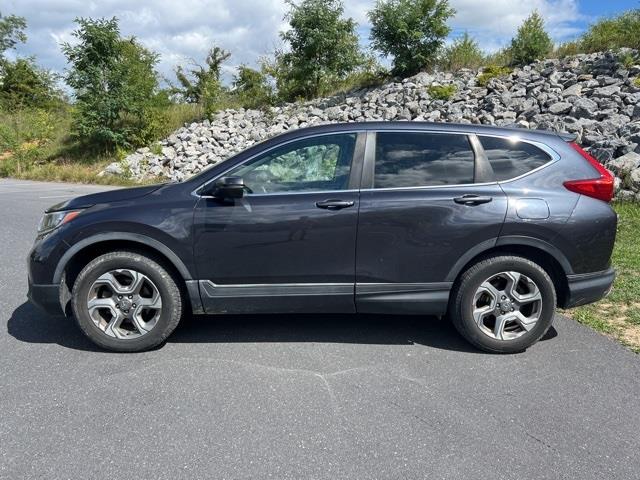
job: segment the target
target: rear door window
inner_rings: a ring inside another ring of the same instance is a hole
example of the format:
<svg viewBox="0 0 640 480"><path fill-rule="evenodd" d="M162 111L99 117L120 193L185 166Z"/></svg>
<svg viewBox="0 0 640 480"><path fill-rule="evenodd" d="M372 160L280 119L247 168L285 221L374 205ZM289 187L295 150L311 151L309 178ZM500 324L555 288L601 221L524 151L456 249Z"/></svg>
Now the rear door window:
<svg viewBox="0 0 640 480"><path fill-rule="evenodd" d="M494 172L496 180L501 181L512 179L529 172L547 163L551 160L550 156L539 148L526 142L513 139L484 136L479 136L481 143Z"/></svg>
<svg viewBox="0 0 640 480"><path fill-rule="evenodd" d="M467 136L463 134L451 134L408 132L381 132L377 134L374 179L374 188L388 188L434 186L464 184L470 184L474 182L474 168L475 158Z"/></svg>

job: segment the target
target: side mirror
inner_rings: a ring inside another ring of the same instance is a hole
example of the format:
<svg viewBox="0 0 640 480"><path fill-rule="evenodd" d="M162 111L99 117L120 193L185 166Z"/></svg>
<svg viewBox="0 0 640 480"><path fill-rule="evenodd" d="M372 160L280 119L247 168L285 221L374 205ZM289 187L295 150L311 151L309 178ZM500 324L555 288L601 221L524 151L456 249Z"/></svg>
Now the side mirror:
<svg viewBox="0 0 640 480"><path fill-rule="evenodd" d="M240 177L224 177L216 181L212 192L214 197L221 199L235 199L242 198L244 194L245 186L243 179Z"/></svg>

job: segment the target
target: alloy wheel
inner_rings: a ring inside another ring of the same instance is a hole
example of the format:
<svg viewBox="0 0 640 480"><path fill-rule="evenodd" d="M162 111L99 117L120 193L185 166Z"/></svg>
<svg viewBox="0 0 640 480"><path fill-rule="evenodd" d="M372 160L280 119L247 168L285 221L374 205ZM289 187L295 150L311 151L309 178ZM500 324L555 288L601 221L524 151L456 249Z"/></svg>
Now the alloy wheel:
<svg viewBox="0 0 640 480"><path fill-rule="evenodd" d="M473 318L480 330L489 337L500 340L513 340L520 337L535 327L541 315L542 309L542 295L536 283L530 278L516 271L506 271L493 275L485 280L478 288L473 298Z"/></svg>
<svg viewBox="0 0 640 480"><path fill-rule="evenodd" d="M162 301L160 293L153 281L146 275L131 269L117 269L105 273L93 282L89 290L87 301L89 314L95 325L108 336L120 339L133 339L149 333L156 326L162 311Z"/></svg>

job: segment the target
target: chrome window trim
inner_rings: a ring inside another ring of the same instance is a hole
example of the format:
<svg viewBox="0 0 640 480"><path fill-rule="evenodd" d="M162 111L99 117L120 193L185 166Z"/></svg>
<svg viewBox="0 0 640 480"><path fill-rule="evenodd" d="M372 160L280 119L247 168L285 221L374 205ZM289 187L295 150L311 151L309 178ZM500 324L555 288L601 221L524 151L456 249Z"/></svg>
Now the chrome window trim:
<svg viewBox="0 0 640 480"><path fill-rule="evenodd" d="M498 185L516 181L550 166L558 162L561 157L556 151L547 145L537 141L519 138L517 134L490 134L471 132L408 128L400 130L391 128L383 128L374 130L362 129L347 130L338 132L327 132L305 136L279 143L248 158L244 161L228 168L213 178L201 184L192 191L191 195L201 198L214 198L208 195L198 195L198 191L221 177L234 168L244 164L270 151L297 141L340 134L396 133L418 133L441 134L464 135L468 137L474 135L481 139L481 137L487 137L509 139L518 138L518 141L527 143L541 149L550 156L551 160L543 165L521 175L510 179L492 182L436 185L424 186L398 187L354 189L342 190L317 190L301 192L290 192L251 194L250 197L261 197L325 193L329 194L336 193L347 193L375 191L417 190L430 189Z"/></svg>
<svg viewBox="0 0 640 480"><path fill-rule="evenodd" d="M192 191L191 195L201 198L214 198L213 196L207 195L199 195L198 191L220 178L233 169L249 162L256 158L273 150L295 142L305 140L327 136L356 134L357 135L368 132L360 128L361 129L348 130L336 132L329 132L314 134L293 139L277 144L254 155L248 158L243 161L228 168L216 176L201 184ZM280 195L303 194L344 192L359 191L351 189L352 190L317 190L302 192L288 192L272 193L250 194L251 197ZM354 151L354 160L355 158L355 149Z"/></svg>
<svg viewBox="0 0 640 480"><path fill-rule="evenodd" d="M488 137L508 139L518 138L518 141L530 144L542 150L550 156L550 161L532 170L512 179L498 181L478 183L452 184L423 186L403 187L371 188L361 189L362 192L377 191L388 191L419 190L447 188L454 188L480 186L498 185L518 180L543 169L556 163L560 160L560 156L557 152L547 145L536 141L520 138L516 135L482 134L483 133L455 132L411 129L401 130L386 129L384 130L376 130L376 133L386 132L434 133L447 134L457 134L469 136L474 135L478 137Z"/></svg>
<svg viewBox="0 0 640 480"><path fill-rule="evenodd" d="M561 158L560 154L546 144L531 140L521 139L520 137L519 141L529 144L540 149L550 157L550 160L544 164L519 176L504 180L497 181L498 184L502 184L516 181L550 166L558 162ZM490 137L495 138L510 139L518 135L501 135L493 134L489 135L485 134L477 134L481 144L481 137Z"/></svg>

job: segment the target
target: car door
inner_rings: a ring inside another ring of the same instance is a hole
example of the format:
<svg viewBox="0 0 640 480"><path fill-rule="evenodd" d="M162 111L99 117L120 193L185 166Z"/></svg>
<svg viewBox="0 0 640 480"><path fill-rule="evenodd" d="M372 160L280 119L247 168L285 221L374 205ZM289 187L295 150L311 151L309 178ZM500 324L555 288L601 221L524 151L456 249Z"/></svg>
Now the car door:
<svg viewBox="0 0 640 480"><path fill-rule="evenodd" d="M365 137L356 133L337 133L300 139L270 148L226 172L218 177L241 177L248 189L242 198L233 200L203 196L197 204L194 216L194 255L200 280L199 285L205 311L209 313L284 312L354 312L355 252L360 177Z"/></svg>
<svg viewBox="0 0 640 480"><path fill-rule="evenodd" d="M359 312L394 312L443 314L446 310L454 272L479 251L495 244L504 221L508 201L497 183L475 134L418 131L380 131L369 135L366 148L360 204L357 244L356 275L356 305Z"/></svg>

